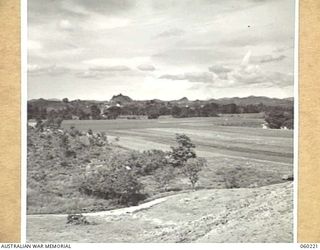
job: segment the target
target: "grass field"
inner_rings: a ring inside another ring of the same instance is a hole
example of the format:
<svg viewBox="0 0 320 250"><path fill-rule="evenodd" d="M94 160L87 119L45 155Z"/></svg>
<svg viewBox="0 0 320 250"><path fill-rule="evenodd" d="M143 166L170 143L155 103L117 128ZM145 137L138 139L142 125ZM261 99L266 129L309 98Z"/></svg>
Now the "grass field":
<svg viewBox="0 0 320 250"><path fill-rule="evenodd" d="M66 128L73 126L81 130L86 130L90 128L94 131L105 131L110 141L126 148L138 150L145 150L156 149L169 150L171 146L175 144L174 138L176 133L183 133L189 136L196 146L197 155L206 158L208 162L208 167L202 173L202 177L199 182L199 187L214 188L224 188L223 179L225 177L237 179L236 186L246 187L257 184L258 186L282 182L281 176L293 174L293 130L280 130L262 129L261 124L265 123L260 115L246 114L248 115L230 115L221 117L199 118L186 118L176 119L167 117L156 120L99 120L63 121L63 127ZM115 137L119 137L119 142L114 140Z"/></svg>

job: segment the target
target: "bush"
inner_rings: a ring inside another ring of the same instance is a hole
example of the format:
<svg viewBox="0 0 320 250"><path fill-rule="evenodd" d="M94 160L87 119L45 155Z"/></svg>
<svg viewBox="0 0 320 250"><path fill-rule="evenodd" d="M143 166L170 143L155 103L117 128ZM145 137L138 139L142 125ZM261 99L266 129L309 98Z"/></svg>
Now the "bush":
<svg viewBox="0 0 320 250"><path fill-rule="evenodd" d="M73 126L70 126L69 135L72 137L81 136L81 132Z"/></svg>
<svg viewBox="0 0 320 250"><path fill-rule="evenodd" d="M160 115L158 112L154 112L149 114L148 114L147 118L150 119L158 119Z"/></svg>
<svg viewBox="0 0 320 250"><path fill-rule="evenodd" d="M159 188L164 190L165 191L169 190L168 189L168 185L170 182L175 176L175 169L171 166L170 165L168 166L162 167L158 169L157 170L154 174L154 177L159 186Z"/></svg>
<svg viewBox="0 0 320 250"><path fill-rule="evenodd" d="M67 224L80 225L87 225L91 224L87 221L86 217L81 214L69 214L67 217Z"/></svg>
<svg viewBox="0 0 320 250"><path fill-rule="evenodd" d="M139 174L144 175L149 175L154 173L157 169L169 167L169 163L167 159L169 154L165 152L160 150L150 150L148 151L144 151L141 155L142 160L141 165L141 169L137 171Z"/></svg>
<svg viewBox="0 0 320 250"><path fill-rule="evenodd" d="M188 178L191 184L193 190L195 190L195 186L199 179L199 173L203 168L206 164L206 160L203 158L191 158L189 159L188 159L185 165L182 170L183 170L183 172Z"/></svg>
<svg viewBox="0 0 320 250"><path fill-rule="evenodd" d="M269 128L274 129L279 129L283 127L285 127L289 129L293 129L294 122L293 119L293 111L285 111L277 110L273 110L266 114L265 119L266 123L267 123Z"/></svg>
<svg viewBox="0 0 320 250"><path fill-rule="evenodd" d="M169 165L168 159L168 153L160 150L150 150L142 152L136 151L132 151L124 153L111 155L108 159L107 165L112 166L118 168L122 167L129 168L133 171L134 174L144 176L153 174L157 169Z"/></svg>
<svg viewBox="0 0 320 250"><path fill-rule="evenodd" d="M145 196L141 192L143 186L133 174L132 171L126 169L122 167L117 169L115 168L100 168L89 174L85 177L82 183L80 188L80 192L90 195L96 196L100 198L107 199L115 199L119 204L128 205L135 205L141 200L145 199Z"/></svg>
<svg viewBox="0 0 320 250"><path fill-rule="evenodd" d="M238 181L236 176L231 176L229 177L224 177L223 179L225 183L225 187L228 189L239 188L241 187L239 181Z"/></svg>

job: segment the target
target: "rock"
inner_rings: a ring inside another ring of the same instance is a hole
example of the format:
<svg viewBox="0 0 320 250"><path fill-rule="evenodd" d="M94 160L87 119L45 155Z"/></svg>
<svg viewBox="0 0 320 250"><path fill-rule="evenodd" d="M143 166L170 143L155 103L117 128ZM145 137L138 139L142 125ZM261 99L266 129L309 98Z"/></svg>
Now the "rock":
<svg viewBox="0 0 320 250"><path fill-rule="evenodd" d="M69 214L67 218L67 224L82 225L86 225L91 224L87 221L86 217L81 214Z"/></svg>
<svg viewBox="0 0 320 250"><path fill-rule="evenodd" d="M86 146L90 146L90 141L88 137L86 136L80 136L79 138L79 142L80 141L82 145Z"/></svg>
<svg viewBox="0 0 320 250"><path fill-rule="evenodd" d="M293 181L294 177L293 179L293 175L283 175L282 178L282 180Z"/></svg>

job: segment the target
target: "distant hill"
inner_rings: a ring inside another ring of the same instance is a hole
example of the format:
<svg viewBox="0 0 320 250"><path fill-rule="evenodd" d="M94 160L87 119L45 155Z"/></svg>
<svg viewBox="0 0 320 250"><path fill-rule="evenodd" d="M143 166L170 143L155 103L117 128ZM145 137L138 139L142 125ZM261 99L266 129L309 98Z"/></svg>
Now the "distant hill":
<svg viewBox="0 0 320 250"><path fill-rule="evenodd" d="M282 99L276 98L272 98L261 96L250 96L246 97L241 97L243 98L237 97L229 98L211 99L210 101L220 104L227 104L234 103L234 104L243 106L248 105L257 105L261 103L267 106L289 106L293 104L293 98L288 98Z"/></svg>
<svg viewBox="0 0 320 250"><path fill-rule="evenodd" d="M284 98L284 100L288 100L293 102L294 101L294 97L290 97L288 98Z"/></svg>
<svg viewBox="0 0 320 250"><path fill-rule="evenodd" d="M32 104L35 108L36 107L44 109L49 109L47 108L58 110L65 109L67 106L68 105L60 100L48 99L39 98L41 99L33 99L28 101L28 104Z"/></svg>
<svg viewBox="0 0 320 250"><path fill-rule="evenodd" d="M261 103L267 106L292 106L294 101L293 97L285 98L282 99L278 98L272 98L261 96L250 96L246 97L240 97L224 98L204 100L198 100L192 101L185 97L178 100L167 101L163 101L159 99L151 99L148 101L151 101L159 103L163 102L170 103L190 103L188 104L196 103L200 103L202 104L214 102L215 103L224 105L233 103L237 105L243 106L248 105L257 105ZM66 106L66 104L62 103L61 100L55 99L45 99L41 98L39 99L33 99L28 101L28 103L37 103L38 105L49 106L53 105L54 106ZM114 96L110 99L110 103L114 103L127 104L133 102L147 102L148 100L142 101L136 101L129 97L130 96L119 94ZM107 101L85 100L79 100L79 102L84 103L88 105L92 104L107 103ZM76 101L74 99L71 103Z"/></svg>
<svg viewBox="0 0 320 250"><path fill-rule="evenodd" d="M128 96L123 95L120 93L119 95L115 95L111 98L110 102L113 103L117 103L122 104L132 102L133 100Z"/></svg>
<svg viewBox="0 0 320 250"><path fill-rule="evenodd" d="M188 102L190 100L186 97L184 97L178 100L180 102Z"/></svg>

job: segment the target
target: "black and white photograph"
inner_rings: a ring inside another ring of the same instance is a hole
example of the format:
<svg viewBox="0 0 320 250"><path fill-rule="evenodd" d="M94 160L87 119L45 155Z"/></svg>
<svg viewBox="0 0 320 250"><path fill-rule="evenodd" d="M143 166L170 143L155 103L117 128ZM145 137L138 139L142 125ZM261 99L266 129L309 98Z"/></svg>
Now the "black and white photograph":
<svg viewBox="0 0 320 250"><path fill-rule="evenodd" d="M296 83L295 62L296 0L60 0L27 0L27 98L25 106L27 111L26 166L26 242L96 243L294 243L295 180L295 93Z"/></svg>

